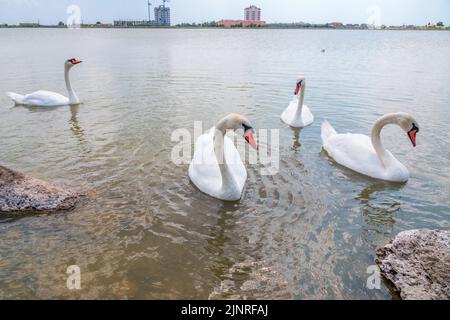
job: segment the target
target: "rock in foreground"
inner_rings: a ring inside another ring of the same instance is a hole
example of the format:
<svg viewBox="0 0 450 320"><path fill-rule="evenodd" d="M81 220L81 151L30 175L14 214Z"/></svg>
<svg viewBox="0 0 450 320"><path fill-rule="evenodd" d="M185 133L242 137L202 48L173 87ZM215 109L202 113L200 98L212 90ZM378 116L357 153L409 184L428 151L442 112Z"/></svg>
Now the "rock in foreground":
<svg viewBox="0 0 450 320"><path fill-rule="evenodd" d="M399 233L391 243L383 247L377 249L377 262L383 275L393 283L395 287L399 292L402 299L410 299L414 300L423 299L429 300L433 299L446 300L450 299L450 231L445 231L421 229L422 230L412 230Z"/></svg>
<svg viewBox="0 0 450 320"><path fill-rule="evenodd" d="M72 190L64 189L58 186L52 185L44 181L28 177L22 174L0 166L0 212L42 211L66 210L74 207L80 198L81 195Z"/></svg>

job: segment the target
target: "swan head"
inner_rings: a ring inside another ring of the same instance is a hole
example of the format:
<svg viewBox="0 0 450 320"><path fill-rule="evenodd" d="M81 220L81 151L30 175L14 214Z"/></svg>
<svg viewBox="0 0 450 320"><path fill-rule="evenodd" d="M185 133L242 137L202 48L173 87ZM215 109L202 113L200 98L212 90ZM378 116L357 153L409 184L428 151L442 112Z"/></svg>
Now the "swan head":
<svg viewBox="0 0 450 320"><path fill-rule="evenodd" d="M216 127L223 130L231 130L236 131L242 129L244 133L243 137L250 146L256 150L258 150L258 145L255 140L253 134L254 134L254 130L251 124L248 119L244 116L239 114L230 114L224 118L220 121Z"/></svg>
<svg viewBox="0 0 450 320"><path fill-rule="evenodd" d="M75 59L77 58L71 58L73 59L69 59L65 61L65 68L68 69L69 69L76 65L80 63L82 63L82 61Z"/></svg>
<svg viewBox="0 0 450 320"><path fill-rule="evenodd" d="M409 114L404 112L400 112L400 113L395 114L396 119L399 126L407 133L408 137L413 145L415 148L416 146L416 135L419 131L419 125L417 121Z"/></svg>
<svg viewBox="0 0 450 320"><path fill-rule="evenodd" d="M306 78L303 76L299 76L296 82L296 87L294 91L294 94L297 95L298 95L298 94L304 85L305 81Z"/></svg>

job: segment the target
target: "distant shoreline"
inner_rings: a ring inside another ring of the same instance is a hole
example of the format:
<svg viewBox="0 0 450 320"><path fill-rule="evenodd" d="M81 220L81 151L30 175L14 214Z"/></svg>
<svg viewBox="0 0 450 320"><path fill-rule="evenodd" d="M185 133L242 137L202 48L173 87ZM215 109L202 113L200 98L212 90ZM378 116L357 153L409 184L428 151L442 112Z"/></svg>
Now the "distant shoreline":
<svg viewBox="0 0 450 320"><path fill-rule="evenodd" d="M324 26L305 27L299 26L275 26L253 27L214 27L192 26L169 26L171 27L163 26L120 26L98 25L83 25L76 29L209 29L232 30L244 30L248 29L255 30L281 30L279 29L288 30L337 30L350 31L354 30L367 31L450 31L450 27L423 27L407 28L402 27L394 28L396 27L376 28L336 28ZM50 25L29 26L7 25L0 25L0 29L70 29L66 26Z"/></svg>

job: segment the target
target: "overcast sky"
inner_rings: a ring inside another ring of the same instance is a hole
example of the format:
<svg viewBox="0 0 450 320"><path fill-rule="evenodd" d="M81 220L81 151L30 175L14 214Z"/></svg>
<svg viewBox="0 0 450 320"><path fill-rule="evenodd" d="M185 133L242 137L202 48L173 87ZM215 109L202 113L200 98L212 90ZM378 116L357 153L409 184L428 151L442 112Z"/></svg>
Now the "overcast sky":
<svg viewBox="0 0 450 320"><path fill-rule="evenodd" d="M262 8L262 19L268 22L292 22L301 21L317 23L332 22L337 21L347 23L365 23L370 19L378 19L380 24L393 25L410 24L423 25L429 22L435 23L442 20L446 25L450 25L450 0L304 0L171 0L170 4L171 10L172 24L183 22L199 22L226 19L243 19L243 9L247 6L254 4ZM67 20L68 15L66 11L68 6L75 4L80 7L83 22L90 23L98 21L111 22L115 19L147 19L147 0L0 0L0 23L34 22L39 20L43 24L51 24ZM149 0L155 5L161 4L163 0Z"/></svg>

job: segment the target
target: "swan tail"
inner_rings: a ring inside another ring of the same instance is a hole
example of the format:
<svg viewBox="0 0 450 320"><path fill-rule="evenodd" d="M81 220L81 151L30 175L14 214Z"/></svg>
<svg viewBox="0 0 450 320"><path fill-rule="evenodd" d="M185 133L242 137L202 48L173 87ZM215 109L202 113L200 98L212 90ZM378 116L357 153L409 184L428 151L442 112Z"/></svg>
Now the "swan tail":
<svg viewBox="0 0 450 320"><path fill-rule="evenodd" d="M10 98L16 103L14 104L23 104L23 102L24 96L16 93L10 92L8 92L7 95Z"/></svg>
<svg viewBox="0 0 450 320"><path fill-rule="evenodd" d="M322 124L321 129L321 134L322 142L324 143L332 136L338 134L328 121L324 121Z"/></svg>

